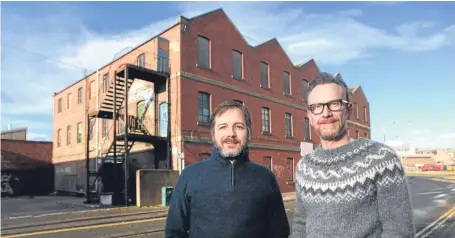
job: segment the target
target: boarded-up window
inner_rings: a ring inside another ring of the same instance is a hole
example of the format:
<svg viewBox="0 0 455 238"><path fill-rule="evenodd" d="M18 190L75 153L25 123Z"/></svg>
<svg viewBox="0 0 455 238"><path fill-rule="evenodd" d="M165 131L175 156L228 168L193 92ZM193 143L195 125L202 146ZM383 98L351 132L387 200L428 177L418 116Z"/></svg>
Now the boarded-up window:
<svg viewBox="0 0 455 238"><path fill-rule="evenodd" d="M267 63L263 62L260 63L261 81L261 87L265 88L269 88L269 67Z"/></svg>
<svg viewBox="0 0 455 238"><path fill-rule="evenodd" d="M236 79L241 80L243 79L242 74L243 66L242 68L243 62L243 58L242 53L234 50L232 51L233 59L233 78Z"/></svg>
<svg viewBox="0 0 455 238"><path fill-rule="evenodd" d="M365 105L363 108L363 119L364 121L368 121L367 116L367 108Z"/></svg>
<svg viewBox="0 0 455 238"><path fill-rule="evenodd" d="M207 38L200 36L199 35L197 44L198 46L198 67L209 69L210 67L210 40L207 39Z"/></svg>

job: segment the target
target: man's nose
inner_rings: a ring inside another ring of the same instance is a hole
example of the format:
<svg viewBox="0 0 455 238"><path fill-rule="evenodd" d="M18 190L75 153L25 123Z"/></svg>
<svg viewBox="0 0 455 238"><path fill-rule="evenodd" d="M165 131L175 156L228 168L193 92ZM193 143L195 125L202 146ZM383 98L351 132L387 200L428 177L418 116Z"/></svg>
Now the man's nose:
<svg viewBox="0 0 455 238"><path fill-rule="evenodd" d="M332 113L328 106L329 105L325 105L323 108L322 116L324 117L328 117L332 116Z"/></svg>
<svg viewBox="0 0 455 238"><path fill-rule="evenodd" d="M228 130L228 136L233 137L237 136L236 135L236 131L235 126L233 128L232 126L230 130Z"/></svg>

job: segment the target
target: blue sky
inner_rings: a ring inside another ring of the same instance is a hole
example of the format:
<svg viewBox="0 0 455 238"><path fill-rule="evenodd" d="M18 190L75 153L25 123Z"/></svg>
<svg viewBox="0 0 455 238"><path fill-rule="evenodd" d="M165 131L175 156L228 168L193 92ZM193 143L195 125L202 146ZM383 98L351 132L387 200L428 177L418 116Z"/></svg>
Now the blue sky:
<svg viewBox="0 0 455 238"><path fill-rule="evenodd" d="M455 18L455 2L449 2L269 2L96 2L2 2L2 21L1 120L2 130L7 129L9 122L14 128L29 127L29 139L48 140L52 139L52 95L83 77L84 68L94 70L111 60L116 53L127 47L135 46L148 39L163 29L175 23L178 15L190 17L222 7L251 45L256 45L273 37L277 38L295 64L314 58L321 70L332 73L340 72L350 87L361 85L370 103L372 134L374 140L382 141L385 133L388 140L407 143L417 147L455 147Z"/></svg>

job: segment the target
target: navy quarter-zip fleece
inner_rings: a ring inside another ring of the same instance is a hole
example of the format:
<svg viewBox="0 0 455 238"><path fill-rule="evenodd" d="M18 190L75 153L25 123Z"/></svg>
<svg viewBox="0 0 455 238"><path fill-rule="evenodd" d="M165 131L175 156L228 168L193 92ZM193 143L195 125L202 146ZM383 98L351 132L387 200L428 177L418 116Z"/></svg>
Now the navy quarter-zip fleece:
<svg viewBox="0 0 455 238"><path fill-rule="evenodd" d="M280 189L275 176L272 171L265 167L249 160L248 149L244 150L232 163L221 156L217 149L213 146L211 155L208 159L186 167L182 172L176 184L172 195L165 228L165 237L170 238L206 238L279 238L289 237L290 229Z"/></svg>

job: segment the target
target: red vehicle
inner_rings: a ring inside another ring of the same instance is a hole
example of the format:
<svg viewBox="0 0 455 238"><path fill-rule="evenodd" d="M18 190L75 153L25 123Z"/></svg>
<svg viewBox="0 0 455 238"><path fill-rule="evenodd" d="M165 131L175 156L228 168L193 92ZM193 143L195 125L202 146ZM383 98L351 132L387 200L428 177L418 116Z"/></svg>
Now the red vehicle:
<svg viewBox="0 0 455 238"><path fill-rule="evenodd" d="M421 169L421 171L443 171L443 165L428 164L424 164L424 165Z"/></svg>

